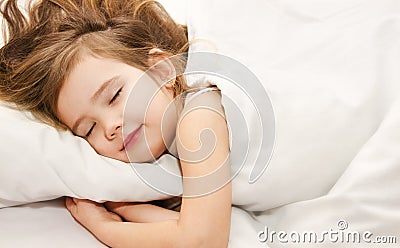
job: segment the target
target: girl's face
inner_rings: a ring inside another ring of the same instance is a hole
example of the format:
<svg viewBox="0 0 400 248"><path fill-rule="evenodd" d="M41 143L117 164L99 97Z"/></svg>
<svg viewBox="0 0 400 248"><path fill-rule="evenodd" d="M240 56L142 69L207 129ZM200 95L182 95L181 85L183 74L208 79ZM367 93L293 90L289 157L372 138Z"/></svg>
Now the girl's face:
<svg viewBox="0 0 400 248"><path fill-rule="evenodd" d="M141 70L116 60L92 57L88 55L83 58L66 79L60 91L57 106L58 115L61 121L67 125L75 134L86 139L99 154L126 162L149 162L160 156L170 144L175 136L175 131L177 119L172 93L165 86L160 90L159 84L149 77Z"/></svg>

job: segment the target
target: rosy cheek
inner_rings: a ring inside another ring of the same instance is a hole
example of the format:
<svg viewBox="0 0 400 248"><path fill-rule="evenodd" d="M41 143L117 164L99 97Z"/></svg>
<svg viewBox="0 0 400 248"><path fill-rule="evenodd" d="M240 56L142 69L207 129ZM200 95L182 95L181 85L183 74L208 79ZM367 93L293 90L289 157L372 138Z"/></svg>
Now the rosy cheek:
<svg viewBox="0 0 400 248"><path fill-rule="evenodd" d="M97 153L102 154L102 149L100 145L99 147L99 143L98 141L95 137L91 137L87 140L90 145L95 149Z"/></svg>

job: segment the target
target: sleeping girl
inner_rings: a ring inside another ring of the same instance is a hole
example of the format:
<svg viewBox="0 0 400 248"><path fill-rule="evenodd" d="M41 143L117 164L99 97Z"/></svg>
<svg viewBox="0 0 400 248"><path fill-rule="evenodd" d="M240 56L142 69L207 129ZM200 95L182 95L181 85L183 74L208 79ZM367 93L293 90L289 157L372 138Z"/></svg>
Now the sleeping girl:
<svg viewBox="0 0 400 248"><path fill-rule="evenodd" d="M183 179L183 193L180 213L148 204L108 203L106 208L101 204L82 199L66 198L66 206L74 218L90 231L102 242L111 247L128 247L133 245L143 247L226 247L228 243L231 205L231 192L229 154L229 136L219 89L211 84L189 89L182 74L185 67L185 56L178 56L188 50L186 28L175 23L159 3L154 1L132 0L105 0L101 1L83 0L43 0L31 5L27 22L15 0L2 1L2 13L8 25L8 38L6 44L1 50L1 100L17 103L19 108L30 111L40 120L57 128L70 130L76 135L85 139L99 154L126 162L147 162L155 160L164 153L171 153L179 158ZM211 178L208 184L220 186L210 190L210 186L200 182L195 178Z"/></svg>

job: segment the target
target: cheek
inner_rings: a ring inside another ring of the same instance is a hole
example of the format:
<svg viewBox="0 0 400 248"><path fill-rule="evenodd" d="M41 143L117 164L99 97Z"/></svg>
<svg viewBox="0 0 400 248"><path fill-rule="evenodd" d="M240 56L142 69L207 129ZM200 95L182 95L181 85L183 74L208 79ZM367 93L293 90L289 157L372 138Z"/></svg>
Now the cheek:
<svg viewBox="0 0 400 248"><path fill-rule="evenodd" d="M152 126L159 126L161 122L163 114L163 109L160 107L162 106L152 105L154 106L149 106L149 108L146 113L145 120L146 124L148 124Z"/></svg>
<svg viewBox="0 0 400 248"><path fill-rule="evenodd" d="M147 118L147 123L148 129L146 133L148 140L152 145L154 149L157 147L164 147L163 143L168 146L169 146L175 137L175 132L177 123L177 118L175 104L168 98L164 96L159 96L149 107Z"/></svg>
<svg viewBox="0 0 400 248"><path fill-rule="evenodd" d="M149 106L146 113L146 121L151 123L160 125L164 115L167 114L167 108L170 101L168 98L161 93L158 93Z"/></svg>
<svg viewBox="0 0 400 248"><path fill-rule="evenodd" d="M106 156L110 156L110 151L112 150L107 147L107 143L105 141L100 135L98 132L91 134L91 138L86 141L93 147L96 152L102 155Z"/></svg>
<svg viewBox="0 0 400 248"><path fill-rule="evenodd" d="M122 158L115 150L115 148L109 147L103 142L99 142L91 143L89 142L90 144L99 155L105 156L111 158L120 160L124 161L127 159Z"/></svg>
<svg viewBox="0 0 400 248"><path fill-rule="evenodd" d="M162 102L159 101L159 99L154 99L154 101L150 104L145 116L145 127L146 125L145 135L148 143L151 143L148 145L153 146L160 141L159 139L162 137L162 121L164 110Z"/></svg>
<svg viewBox="0 0 400 248"><path fill-rule="evenodd" d="M104 149L101 145L101 142L97 141L99 140L95 138L95 134L94 136L93 134L94 137L91 138L87 140L90 145L97 151L95 152L102 154L102 153Z"/></svg>

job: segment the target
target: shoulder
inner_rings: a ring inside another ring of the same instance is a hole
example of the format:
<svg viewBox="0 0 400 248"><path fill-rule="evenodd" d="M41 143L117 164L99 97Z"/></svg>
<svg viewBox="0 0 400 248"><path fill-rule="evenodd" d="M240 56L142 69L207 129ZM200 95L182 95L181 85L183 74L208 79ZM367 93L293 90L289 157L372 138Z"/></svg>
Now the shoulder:
<svg viewBox="0 0 400 248"><path fill-rule="evenodd" d="M209 130L211 135L221 141L224 140L228 140L227 124L223 107L221 103L222 96L220 90L209 90L201 93L190 99L190 100L184 107L181 113L177 127L177 133L179 137L179 141L192 148L193 150L197 146L202 138L201 135L205 129Z"/></svg>
<svg viewBox="0 0 400 248"><path fill-rule="evenodd" d="M212 86L196 90L187 94L187 99L185 100L185 104L182 110L181 114L181 118L187 115L188 113L203 109L204 110L214 111L214 112L218 113L225 118L224 110L221 102L222 98L221 93L217 86Z"/></svg>

